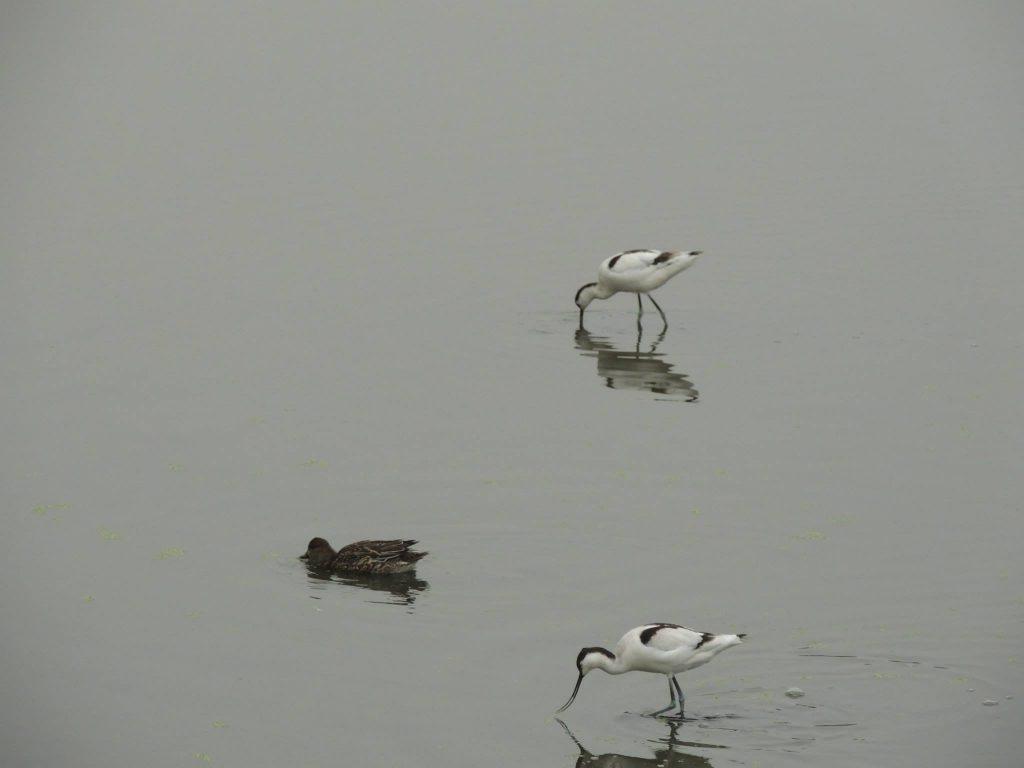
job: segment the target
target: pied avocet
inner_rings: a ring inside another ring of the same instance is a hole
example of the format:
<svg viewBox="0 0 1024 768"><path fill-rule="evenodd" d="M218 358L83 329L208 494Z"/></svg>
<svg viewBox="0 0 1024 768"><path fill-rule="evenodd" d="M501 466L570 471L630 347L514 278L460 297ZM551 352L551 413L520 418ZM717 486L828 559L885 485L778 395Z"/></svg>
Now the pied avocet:
<svg viewBox="0 0 1024 768"><path fill-rule="evenodd" d="M636 293L638 297L639 315L643 314L642 295L647 295L658 311L667 327L667 320L661 308L649 293L661 286L672 277L692 265L703 251L677 252L640 249L626 251L605 259L598 267L598 282L585 284L576 293L575 302L580 312L580 327L583 328L583 315L586 308L594 299L606 299L619 292Z"/></svg>
<svg viewBox="0 0 1024 768"><path fill-rule="evenodd" d="M602 647L585 647L577 655L578 678L572 696L557 712L562 712L572 704L577 695L584 677L592 670L599 669L614 675L632 671L641 671L667 675L671 699L669 706L648 714L659 715L678 705L679 717L683 717L685 699L675 675L705 664L723 650L742 643L745 634L717 634L698 631L670 623L654 623L640 626L630 630L619 640L614 653Z"/></svg>

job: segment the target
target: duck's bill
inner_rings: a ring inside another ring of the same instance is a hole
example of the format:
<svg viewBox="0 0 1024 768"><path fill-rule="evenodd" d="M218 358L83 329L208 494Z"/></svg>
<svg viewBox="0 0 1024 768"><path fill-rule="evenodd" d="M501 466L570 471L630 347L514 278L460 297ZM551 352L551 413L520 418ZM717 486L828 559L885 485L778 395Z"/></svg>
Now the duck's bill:
<svg viewBox="0 0 1024 768"><path fill-rule="evenodd" d="M556 710L556 714L565 711L572 704L578 693L584 676L581 673L578 678L571 696L567 702L563 706Z"/></svg>
<svg viewBox="0 0 1024 768"><path fill-rule="evenodd" d="M303 560L308 560L309 558L308 553L304 553L298 557L298 559Z"/></svg>

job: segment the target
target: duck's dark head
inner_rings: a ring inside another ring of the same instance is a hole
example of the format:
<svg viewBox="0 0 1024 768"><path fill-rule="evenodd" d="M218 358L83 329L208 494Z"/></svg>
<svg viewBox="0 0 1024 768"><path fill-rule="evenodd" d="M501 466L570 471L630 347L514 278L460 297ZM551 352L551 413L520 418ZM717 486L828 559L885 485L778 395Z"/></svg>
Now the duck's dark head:
<svg viewBox="0 0 1024 768"><path fill-rule="evenodd" d="M305 560L310 566L317 566L325 564L331 560L336 553L325 539L318 537L314 537L308 544L306 553L300 556L300 559Z"/></svg>

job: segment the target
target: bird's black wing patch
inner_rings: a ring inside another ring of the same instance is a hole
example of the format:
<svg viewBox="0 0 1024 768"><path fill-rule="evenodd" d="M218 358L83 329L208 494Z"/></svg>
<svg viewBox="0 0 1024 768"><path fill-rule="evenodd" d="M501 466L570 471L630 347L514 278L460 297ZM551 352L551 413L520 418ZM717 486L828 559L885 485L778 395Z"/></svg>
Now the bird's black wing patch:
<svg viewBox="0 0 1024 768"><path fill-rule="evenodd" d="M694 649L695 650L714 639L715 635L711 633L702 633L700 641L697 644Z"/></svg>
<svg viewBox="0 0 1024 768"><path fill-rule="evenodd" d="M647 627L641 632L640 636L641 644L648 645L651 640L661 629L670 628L684 628L679 625L664 623L659 623Z"/></svg>
<svg viewBox="0 0 1024 768"><path fill-rule="evenodd" d="M610 260L608 265L608 269L613 269L618 260L620 259L623 254L618 254Z"/></svg>
<svg viewBox="0 0 1024 768"><path fill-rule="evenodd" d="M654 260L652 263L655 265L661 264L666 262L674 255L673 252L661 252Z"/></svg>

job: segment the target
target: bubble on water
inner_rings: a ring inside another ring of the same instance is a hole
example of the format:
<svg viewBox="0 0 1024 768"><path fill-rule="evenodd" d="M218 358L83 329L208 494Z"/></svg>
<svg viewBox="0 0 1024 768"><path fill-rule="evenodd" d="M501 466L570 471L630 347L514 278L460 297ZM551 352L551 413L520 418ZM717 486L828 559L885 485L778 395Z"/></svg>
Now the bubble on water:
<svg viewBox="0 0 1024 768"><path fill-rule="evenodd" d="M987 699L982 702L983 707L984 706L994 706L998 705L998 701L997 701L993 699Z"/></svg>
<svg viewBox="0 0 1024 768"><path fill-rule="evenodd" d="M805 695L804 691L798 687L789 687L785 692L785 695L790 698L799 698Z"/></svg>

